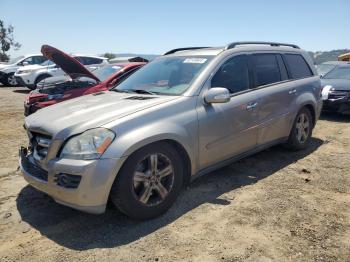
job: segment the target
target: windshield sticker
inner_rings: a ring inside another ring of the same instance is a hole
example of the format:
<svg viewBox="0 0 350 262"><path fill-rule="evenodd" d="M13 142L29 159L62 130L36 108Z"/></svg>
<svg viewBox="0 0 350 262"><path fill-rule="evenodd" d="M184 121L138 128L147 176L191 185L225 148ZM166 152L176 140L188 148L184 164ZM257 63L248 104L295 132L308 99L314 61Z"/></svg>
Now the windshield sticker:
<svg viewBox="0 0 350 262"><path fill-rule="evenodd" d="M208 60L205 58L187 58L183 61L183 63L187 63L202 64L204 63Z"/></svg>

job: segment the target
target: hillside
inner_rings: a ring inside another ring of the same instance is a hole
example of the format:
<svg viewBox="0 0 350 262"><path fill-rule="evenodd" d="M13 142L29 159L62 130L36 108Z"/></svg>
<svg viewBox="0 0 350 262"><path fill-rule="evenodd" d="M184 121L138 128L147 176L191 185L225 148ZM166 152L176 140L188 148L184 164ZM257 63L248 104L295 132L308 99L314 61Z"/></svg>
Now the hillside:
<svg viewBox="0 0 350 262"><path fill-rule="evenodd" d="M350 49L338 49L340 50L325 51L309 52L310 54L313 58L315 62L315 64L319 64L328 61L333 61L337 60L338 56L345 53L349 53L350 51Z"/></svg>

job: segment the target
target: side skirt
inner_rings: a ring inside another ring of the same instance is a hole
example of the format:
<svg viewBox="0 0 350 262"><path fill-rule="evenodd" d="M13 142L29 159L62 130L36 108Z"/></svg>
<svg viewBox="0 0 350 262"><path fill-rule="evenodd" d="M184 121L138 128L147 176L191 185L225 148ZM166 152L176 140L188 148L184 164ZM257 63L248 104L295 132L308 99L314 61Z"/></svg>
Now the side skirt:
<svg viewBox="0 0 350 262"><path fill-rule="evenodd" d="M252 149L237 155L225 160L219 162L203 169L199 171L195 174L191 176L191 182L197 178L212 172L223 167L242 159L255 154L273 146L280 144L287 141L289 137L283 137L285 138L280 138L278 139L256 147Z"/></svg>

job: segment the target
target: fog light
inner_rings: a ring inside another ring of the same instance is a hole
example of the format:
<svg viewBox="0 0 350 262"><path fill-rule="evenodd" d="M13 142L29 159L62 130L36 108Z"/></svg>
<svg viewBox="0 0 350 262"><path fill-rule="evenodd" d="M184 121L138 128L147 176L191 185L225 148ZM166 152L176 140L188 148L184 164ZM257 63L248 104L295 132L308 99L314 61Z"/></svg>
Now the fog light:
<svg viewBox="0 0 350 262"><path fill-rule="evenodd" d="M57 185L65 188L69 188L74 189L78 187L81 180L81 176L77 175L73 175L62 173L58 173L60 174L56 174L55 177L54 181Z"/></svg>

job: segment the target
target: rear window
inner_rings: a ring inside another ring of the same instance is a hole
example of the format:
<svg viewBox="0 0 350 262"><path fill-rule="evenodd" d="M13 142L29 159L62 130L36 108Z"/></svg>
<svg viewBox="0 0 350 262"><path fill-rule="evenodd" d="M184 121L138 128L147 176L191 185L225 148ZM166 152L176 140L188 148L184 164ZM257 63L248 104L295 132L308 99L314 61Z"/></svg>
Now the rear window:
<svg viewBox="0 0 350 262"><path fill-rule="evenodd" d="M99 64L103 62L103 60L98 58L88 57L75 57L78 61L84 65L86 65Z"/></svg>
<svg viewBox="0 0 350 262"><path fill-rule="evenodd" d="M256 54L258 55L253 55L253 62L255 70L256 81L256 85L257 87L274 83L281 81L281 76L279 67L276 55L272 54Z"/></svg>
<svg viewBox="0 0 350 262"><path fill-rule="evenodd" d="M295 79L303 78L313 76L313 74L311 70L305 60L301 55L295 54L285 54L286 61L288 65L290 73L292 78Z"/></svg>

